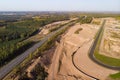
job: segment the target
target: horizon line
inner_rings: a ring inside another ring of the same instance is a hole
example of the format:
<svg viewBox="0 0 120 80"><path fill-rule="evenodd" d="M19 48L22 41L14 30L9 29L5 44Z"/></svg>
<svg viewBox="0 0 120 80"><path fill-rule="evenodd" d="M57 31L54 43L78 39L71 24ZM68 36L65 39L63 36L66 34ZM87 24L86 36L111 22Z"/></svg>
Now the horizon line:
<svg viewBox="0 0 120 80"><path fill-rule="evenodd" d="M0 12L79 12L92 13L92 12L95 13L104 13L108 12L113 13L120 13L120 11L66 11L68 10L62 11L56 11L58 10L54 11L55 10L51 11L53 10L47 11L49 10L43 11L44 10L39 11L35 10L15 10L11 11L13 10L9 11L10 10L3 11L1 10Z"/></svg>

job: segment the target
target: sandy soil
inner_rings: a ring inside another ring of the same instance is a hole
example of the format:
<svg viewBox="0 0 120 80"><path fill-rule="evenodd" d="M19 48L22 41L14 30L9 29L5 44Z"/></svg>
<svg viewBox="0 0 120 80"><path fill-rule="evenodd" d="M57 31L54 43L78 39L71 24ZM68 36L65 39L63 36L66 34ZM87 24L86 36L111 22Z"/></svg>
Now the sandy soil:
<svg viewBox="0 0 120 80"><path fill-rule="evenodd" d="M89 49L91 46L94 39L94 37L99 28L99 26L98 25L86 24L81 25L79 24L74 25L76 26L71 27L67 33L62 38L54 54L52 61L52 63L48 71L49 74L48 79L49 80L93 80L93 79L89 77L77 70L74 66L72 62L72 56L73 52L77 50L78 49L77 53L75 54L74 59L75 65L77 65L77 67L86 73L90 75L100 79L101 80L105 80L108 75L116 72L118 72L113 70L107 69L98 65L89 59L88 54ZM75 34L74 32L79 28L83 28L83 30L78 33L80 34ZM80 47L79 49L77 48Z"/></svg>

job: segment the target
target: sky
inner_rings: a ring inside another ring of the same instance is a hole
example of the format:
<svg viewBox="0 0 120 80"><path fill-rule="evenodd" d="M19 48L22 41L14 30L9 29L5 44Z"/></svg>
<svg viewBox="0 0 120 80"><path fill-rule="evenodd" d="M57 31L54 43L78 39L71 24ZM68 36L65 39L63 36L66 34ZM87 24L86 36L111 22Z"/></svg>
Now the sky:
<svg viewBox="0 0 120 80"><path fill-rule="evenodd" d="M109 11L116 12L120 12L120 0L0 0L0 11L88 11L92 12L93 11L100 12Z"/></svg>

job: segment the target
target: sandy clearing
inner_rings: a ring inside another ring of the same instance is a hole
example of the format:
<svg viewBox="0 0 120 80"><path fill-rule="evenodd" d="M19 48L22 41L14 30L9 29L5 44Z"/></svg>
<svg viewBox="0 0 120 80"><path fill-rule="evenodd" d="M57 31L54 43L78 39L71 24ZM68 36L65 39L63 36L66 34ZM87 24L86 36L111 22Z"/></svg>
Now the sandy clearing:
<svg viewBox="0 0 120 80"><path fill-rule="evenodd" d="M49 80L76 80L77 77L79 80L87 80L91 79L86 77L88 76L86 76L80 72L73 66L72 61L72 56L71 58L72 52L73 52L77 49L78 45L77 41L74 41L73 39L75 39L75 37L72 39L70 39L71 36L75 34L73 33L79 28L80 28L79 24L74 27L70 28L70 29L67 34L64 35L61 40L59 45L58 45L53 57L52 63L48 71L49 74L48 79ZM61 61L61 67L59 64L59 61ZM71 42L68 40L73 40L73 41ZM60 66L60 70L58 70L59 66ZM82 41L82 38L81 39Z"/></svg>
<svg viewBox="0 0 120 80"><path fill-rule="evenodd" d="M98 30L100 25L85 24L81 25L80 24L76 24L76 25L70 28L67 33L63 36L58 45L53 57L52 63L48 71L49 74L48 79L49 80L94 80L76 69L72 62L72 56L73 52L77 50L78 49L77 53L75 54L74 59L75 65L77 65L81 70L90 75L100 79L100 80L104 80L109 76L107 75L112 74L118 71L111 70L100 66L95 63L89 59L88 54L89 49L92 44L94 37ZM80 34L75 34L74 32L79 28L83 28L83 30L78 33ZM80 47L80 49L77 48Z"/></svg>

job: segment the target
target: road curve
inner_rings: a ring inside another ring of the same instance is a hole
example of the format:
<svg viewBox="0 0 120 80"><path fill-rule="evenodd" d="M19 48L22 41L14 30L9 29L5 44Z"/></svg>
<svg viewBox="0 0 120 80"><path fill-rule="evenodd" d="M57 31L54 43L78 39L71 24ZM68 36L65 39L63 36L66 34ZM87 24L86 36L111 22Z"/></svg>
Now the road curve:
<svg viewBox="0 0 120 80"><path fill-rule="evenodd" d="M39 42L34 45L34 46L30 48L20 55L4 66L0 69L0 80L4 78L12 69L23 61L28 55L32 53L44 43L51 37L57 33L58 32L70 26L64 26L62 27L58 30L49 34Z"/></svg>
<svg viewBox="0 0 120 80"><path fill-rule="evenodd" d="M94 55L94 51L98 42L99 38L101 34L104 29L104 26L106 22L106 20L104 20L103 23L104 24L102 24L97 36L92 45L89 53L89 58L96 63L102 66L107 68L116 70L120 70L120 67L115 66L111 66L103 63L97 59L96 59Z"/></svg>

